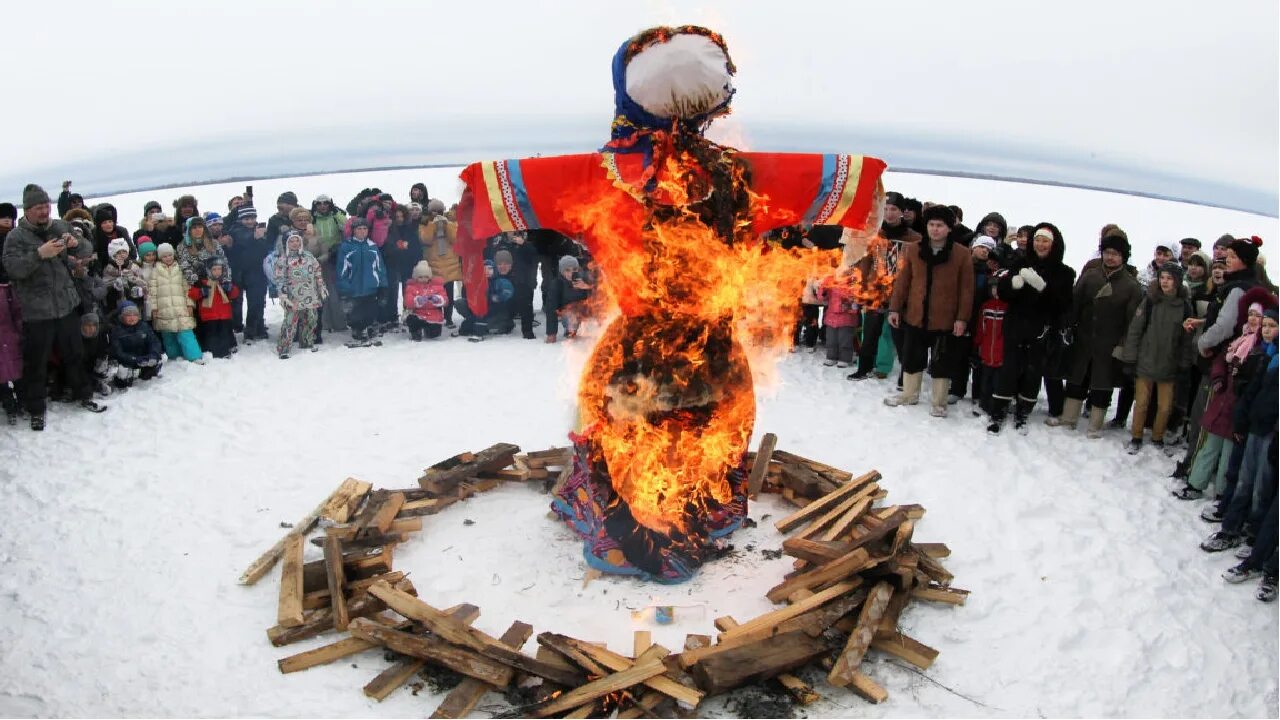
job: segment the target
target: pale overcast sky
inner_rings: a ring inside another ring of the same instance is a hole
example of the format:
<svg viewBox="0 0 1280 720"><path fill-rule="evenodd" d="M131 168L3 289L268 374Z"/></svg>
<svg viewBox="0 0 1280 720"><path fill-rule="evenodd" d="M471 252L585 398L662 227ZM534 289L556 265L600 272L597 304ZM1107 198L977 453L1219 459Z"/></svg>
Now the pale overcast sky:
<svg viewBox="0 0 1280 720"><path fill-rule="evenodd" d="M1138 2L982 0L977 2L586 2L390 2L204 0L153 2L36 2L8 5L0 49L14 89L5 109L6 149L0 172L0 197L12 199L33 179L51 187L70 177L85 194L235 176L285 174L364 167L460 162L494 156L590 150L607 139L612 103L609 60L622 39L651 24L702 23L723 33L739 70L733 118L724 132L752 149L847 151L881 155L895 167L987 173L1157 193L1276 215L1278 162L1279 12L1276 0Z"/></svg>

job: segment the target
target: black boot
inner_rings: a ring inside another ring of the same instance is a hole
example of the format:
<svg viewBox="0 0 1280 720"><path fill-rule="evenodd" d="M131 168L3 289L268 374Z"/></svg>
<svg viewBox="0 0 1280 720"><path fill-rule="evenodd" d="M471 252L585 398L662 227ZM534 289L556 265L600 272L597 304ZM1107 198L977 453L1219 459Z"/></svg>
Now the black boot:
<svg viewBox="0 0 1280 720"><path fill-rule="evenodd" d="M1015 414L1015 429L1020 432L1025 432L1028 419L1031 412L1035 404L1035 400L1029 401L1019 397L1016 401Z"/></svg>
<svg viewBox="0 0 1280 720"><path fill-rule="evenodd" d="M871 370L868 368L864 368L860 367L856 372L847 375L847 379L855 381L866 379L871 374Z"/></svg>
<svg viewBox="0 0 1280 720"><path fill-rule="evenodd" d="M987 427L987 432L991 434L999 434L1001 430L1002 425L1007 413L1008 401L1001 399L997 399L993 398L991 402L990 415L990 422Z"/></svg>

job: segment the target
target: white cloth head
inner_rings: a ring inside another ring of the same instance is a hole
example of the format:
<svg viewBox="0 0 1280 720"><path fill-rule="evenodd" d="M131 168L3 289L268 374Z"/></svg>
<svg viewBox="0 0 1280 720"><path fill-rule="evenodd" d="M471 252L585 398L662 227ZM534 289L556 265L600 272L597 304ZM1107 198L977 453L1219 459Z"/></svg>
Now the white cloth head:
<svg viewBox="0 0 1280 720"><path fill-rule="evenodd" d="M727 67L727 59L723 50L708 38L700 35L682 34L644 49L631 60L626 69L626 90L628 95L649 113L662 118L689 118L704 114L724 102L730 95L731 77Z"/></svg>

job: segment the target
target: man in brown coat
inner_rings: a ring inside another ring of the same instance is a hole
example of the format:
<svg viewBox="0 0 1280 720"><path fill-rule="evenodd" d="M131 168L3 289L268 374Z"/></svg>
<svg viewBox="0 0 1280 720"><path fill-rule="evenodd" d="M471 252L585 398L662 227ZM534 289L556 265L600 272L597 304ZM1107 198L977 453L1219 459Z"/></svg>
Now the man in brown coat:
<svg viewBox="0 0 1280 720"><path fill-rule="evenodd" d="M970 252L962 245L950 241L948 237L956 225L955 214L945 206L932 206L923 212L927 237L918 248L903 254L899 261L899 271L890 303L889 324L903 329L901 358L904 375L902 393L885 399L887 405L917 404L924 371L932 355L932 416L946 417L947 397L955 359L954 338L963 335L972 313L974 276Z"/></svg>

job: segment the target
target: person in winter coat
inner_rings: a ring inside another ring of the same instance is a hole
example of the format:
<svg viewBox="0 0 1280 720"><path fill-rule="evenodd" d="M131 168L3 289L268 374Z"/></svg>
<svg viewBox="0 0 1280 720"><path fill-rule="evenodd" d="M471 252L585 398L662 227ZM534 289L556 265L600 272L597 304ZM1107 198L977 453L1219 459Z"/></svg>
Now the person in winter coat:
<svg viewBox="0 0 1280 720"><path fill-rule="evenodd" d="M981 373L977 371L981 366L974 337L977 328L971 323L966 326L965 335L955 338L954 344L955 358L953 375L947 401L949 405L954 405L967 395L971 370L975 383L972 400L976 404L983 395L983 390L980 385ZM992 237L979 232L970 240L969 247L972 258L974 283L971 318L978 318L981 306L989 296L988 287L990 280L988 260L998 244Z"/></svg>
<svg viewBox="0 0 1280 720"><path fill-rule="evenodd" d="M819 286L819 298L825 305L823 320L826 331L826 358L824 365L845 368L852 364L855 354L855 337L859 321L860 310L854 300L850 286L853 268L841 267L834 272L824 277Z"/></svg>
<svg viewBox="0 0 1280 720"><path fill-rule="evenodd" d="M1146 296L1140 304L1129 326L1122 356L1126 374L1135 375L1135 401L1129 452L1134 455L1142 447L1145 419L1154 392L1156 400L1156 413L1152 428L1152 444L1163 448L1165 431L1173 404L1175 382L1191 366L1194 354L1192 336L1183 329L1183 322L1194 313L1182 282L1182 266L1170 261L1161 270L1157 280L1147 287Z"/></svg>
<svg viewBox="0 0 1280 720"><path fill-rule="evenodd" d="M75 209L84 207L83 197L78 193L70 192L72 181L63 181L61 192L57 200L58 215L65 220L65 216L71 211Z"/></svg>
<svg viewBox="0 0 1280 720"><path fill-rule="evenodd" d="M1260 285L1256 270L1259 251L1258 246L1249 240L1233 240L1223 253L1224 267L1224 282L1222 287L1220 303L1211 304L1205 319L1195 324L1204 326L1204 331L1197 340L1197 348L1204 357L1210 357L1224 345L1237 335L1244 320L1240 313L1240 299L1252 288Z"/></svg>
<svg viewBox="0 0 1280 720"><path fill-rule="evenodd" d="M509 277L516 292L511 302L512 317L519 316L523 339L535 339L533 329L535 320L533 308L533 302L537 281L539 261L535 247L529 241L526 233L519 232L511 234L506 257L510 258L511 267L509 273L503 271L498 253L494 255L495 266L500 275Z"/></svg>
<svg viewBox="0 0 1280 720"><path fill-rule="evenodd" d="M313 253L320 266L327 293L319 324L329 333L345 331L347 327L346 319L342 309L342 303L336 288L336 256L343 239L344 228L347 222L347 214L337 207L329 195L321 194L312 203L313 228L318 242L319 253Z"/></svg>
<svg viewBox="0 0 1280 720"><path fill-rule="evenodd" d="M919 248L900 259L900 269L894 287L888 320L892 327L903 327L902 360L904 376L902 393L885 399L887 406L918 404L923 373L932 354L933 393L931 415L944 418L947 411L947 396L954 365L953 338L963 335L972 312L973 270L969 249L948 240L956 222L953 212L942 206L932 206L924 214L928 237Z"/></svg>
<svg viewBox="0 0 1280 720"><path fill-rule="evenodd" d="M177 259L188 285L195 285L206 276L209 266L216 261L221 261L225 266L227 262L224 247L208 235L205 220L200 215L186 220L182 244L176 248Z"/></svg>
<svg viewBox="0 0 1280 720"><path fill-rule="evenodd" d="M119 225L117 211L115 207L107 202L94 207L93 216L94 223L93 238L93 244L98 260L98 267L107 269L114 254L109 248L114 241L123 241L129 253L129 258L137 259L137 249L127 230Z"/></svg>
<svg viewBox="0 0 1280 720"><path fill-rule="evenodd" d="M16 384L20 381L22 374L21 328L22 324L21 312L3 264L0 262L0 405L4 408L8 424L15 425L19 414L19 408ZM0 213L6 212L8 208L0 209Z"/></svg>
<svg viewBox="0 0 1280 720"><path fill-rule="evenodd" d="M203 353L193 331L195 327L194 309L196 304L188 295L189 285L180 266L177 262L174 248L169 243L162 243L157 247L158 262L149 280L148 293L152 308L151 322L154 329L159 333L167 354L171 360L181 356L190 362L204 364Z"/></svg>
<svg viewBox="0 0 1280 720"><path fill-rule="evenodd" d="M423 182L418 182L413 184L409 193L409 202L419 204L425 208L431 200L429 196L427 187Z"/></svg>
<svg viewBox="0 0 1280 720"><path fill-rule="evenodd" d="M138 247L139 261L138 265L143 285L144 302L139 304L141 310L144 317L151 317L151 301L146 296L146 289L149 285L150 279L158 262L158 255L156 246L146 235L138 237L139 243Z"/></svg>
<svg viewBox="0 0 1280 720"><path fill-rule="evenodd" d="M979 378L976 382L978 407L992 418L997 433L1000 426L994 415L994 394L1004 362L1005 342L1005 324L1009 303L1000 297L997 291L998 284L1010 272L1000 266L1000 257L994 255L989 258L990 278L987 288L987 298L978 309L977 324L974 335L980 365L978 369Z"/></svg>
<svg viewBox="0 0 1280 720"><path fill-rule="evenodd" d="M319 349L313 343L314 331L319 322L319 314L327 298L328 291L325 286L319 261L305 249L305 242L300 233L293 231L286 235L286 253L277 259L274 269L274 281L279 291L285 313L276 348L278 356L282 359L288 358L295 337L299 338L299 345L314 352Z"/></svg>
<svg viewBox="0 0 1280 720"><path fill-rule="evenodd" d="M414 267L411 277L404 285L403 292L404 316L405 323L413 340L434 339L440 337L444 320L443 309L447 302L443 282L433 276L430 264L425 261L419 261Z"/></svg>
<svg viewBox="0 0 1280 720"><path fill-rule="evenodd" d="M410 222L407 207L402 205L394 208L392 212L392 222L389 228L387 239L381 249L388 274L388 285L380 299L378 319L385 331L398 327L398 305L403 284L412 277L416 264L422 260L422 248L418 233L418 224Z"/></svg>
<svg viewBox="0 0 1280 720"><path fill-rule="evenodd" d="M552 291L547 295L558 324L565 333L566 338L573 338L577 336L583 320L590 315L590 309L587 304L593 290L593 285L588 273L584 272L577 258L571 255L565 255L557 262L560 273L552 282ZM556 340L556 334L549 334L546 341L553 344Z"/></svg>
<svg viewBox="0 0 1280 720"><path fill-rule="evenodd" d="M1062 425L1074 431L1086 400L1090 408L1088 437L1095 439L1100 437L1113 390L1122 381L1122 374L1115 368L1121 355L1129 324L1143 296L1143 291L1125 265L1130 253L1128 240L1112 233L1100 242L1101 260L1097 265L1090 266L1082 273L1073 290L1072 314L1074 333L1074 355L1068 378Z"/></svg>
<svg viewBox="0 0 1280 720"><path fill-rule="evenodd" d="M851 380L863 380L874 372L877 378L887 377L893 366L895 356L901 343L901 328L894 328L886 323L887 301L878 306L868 305L864 311L858 361L858 369L847 377ZM887 192L880 235L890 241L882 258L868 258L864 266L864 276L872 263L880 263L889 277L896 278L899 271L899 259L917 251L923 236L913 230L904 215L909 201L898 192Z"/></svg>
<svg viewBox="0 0 1280 720"><path fill-rule="evenodd" d="M291 227L293 222L290 216L293 210L299 206L296 194L291 191L286 191L277 197L277 213L268 218L265 236L269 253L272 248L283 250L282 240L284 231Z"/></svg>
<svg viewBox="0 0 1280 720"><path fill-rule="evenodd" d="M199 321L197 337L202 348L209 351L216 358L229 358L237 349L232 324L232 301L240 295L240 289L231 282L225 259L215 258L208 267L207 276L199 280L188 291L188 297L195 303Z"/></svg>
<svg viewBox="0 0 1280 720"><path fill-rule="evenodd" d="M145 302L146 288L147 281L139 264L131 258L132 251L127 241L119 238L111 241L108 250L109 260L102 273L102 277L107 287L104 303L106 308L112 309L117 308L121 300L128 299L136 303Z"/></svg>
<svg viewBox="0 0 1280 720"><path fill-rule="evenodd" d="M378 293L387 286L386 269L377 246L369 236L369 225L363 218L355 218L350 224L352 234L339 248L337 287L343 299L345 312L351 331L353 345L367 346L373 343L377 334L370 331L376 321Z"/></svg>
<svg viewBox="0 0 1280 720"><path fill-rule="evenodd" d="M1159 274L1168 263L1174 262L1175 254L1172 243L1161 243L1155 247L1152 261L1139 272L1137 279L1140 285L1145 289L1157 282Z"/></svg>
<svg viewBox="0 0 1280 720"><path fill-rule="evenodd" d="M1215 552L1239 546L1247 537L1254 537L1263 523L1266 511L1271 507L1276 488L1273 478L1275 471L1266 455L1269 444L1276 433L1280 391L1277 345L1277 314L1273 307L1267 310L1250 360L1256 367L1247 386L1242 389L1233 412L1232 427L1233 440L1245 447L1235 488L1226 510L1221 530L1208 538L1201 546L1206 551Z"/></svg>
<svg viewBox="0 0 1280 720"><path fill-rule="evenodd" d="M989 431L998 432L1010 405L1014 405L1016 429L1024 428L1030 413L1037 401L1042 379L1048 375L1048 367L1054 347L1070 344L1072 289L1075 282L1075 272L1061 261L1065 252L1065 243L1059 229L1051 223L1040 223L1031 230L1032 238L1025 253L1013 256L1007 270L995 286L997 295L1008 303L1003 325L1003 363L992 394ZM1062 414L1061 397L1057 409L1050 394L1050 419Z"/></svg>
<svg viewBox="0 0 1280 720"><path fill-rule="evenodd" d="M124 299L116 312L117 319L110 333L110 353L117 364L116 375L112 382L117 389L126 389L132 386L135 380L145 381L159 376L164 360L162 342L149 325L142 318L138 305Z"/></svg>
<svg viewBox="0 0 1280 720"><path fill-rule="evenodd" d="M95 392L100 395L109 395L111 391L109 380L115 375L116 364L109 352L110 346L107 334L101 324L101 319L97 313L91 312L81 316L80 326L83 351L81 361ZM54 380L53 384L56 389L59 384L58 374L52 374ZM53 392L56 397L61 394L60 389Z"/></svg>
<svg viewBox="0 0 1280 720"><path fill-rule="evenodd" d="M92 412L103 412L106 408L92 400L92 387L80 364L82 349L78 322L81 299L72 276L73 268L80 268L79 260L90 260L93 256L92 243L80 243L63 221L51 218L51 202L46 192L36 184L29 184L23 190L23 217L5 237L2 259L14 293L22 309L23 361L23 381L21 385L24 404L31 417L31 428L36 431L44 430L47 393L47 373L50 355L56 350L68 369L67 383L83 408Z"/></svg>
<svg viewBox="0 0 1280 720"><path fill-rule="evenodd" d="M802 292L800 311L793 333L793 350L802 346L809 348L811 352L815 351L819 335L821 310L823 303L820 297L821 277L811 277L805 281ZM553 342L554 338L548 336L548 342Z"/></svg>
<svg viewBox="0 0 1280 720"><path fill-rule="evenodd" d="M369 227L370 238L375 246L380 249L385 244L392 220L392 213L396 205L390 193L382 193L377 197L376 202L371 203L363 215Z"/></svg>
<svg viewBox="0 0 1280 720"><path fill-rule="evenodd" d="M240 286L245 300L244 338L247 342L269 339L264 317L268 285L266 277L261 270L262 263L272 249L270 243L266 238L266 230L258 227L256 210L251 204L246 203L231 213L227 227L231 239L225 248L233 277Z"/></svg>
<svg viewBox="0 0 1280 720"><path fill-rule="evenodd" d="M180 197L173 202L175 210L175 226L181 231L185 230L187 221L193 218L201 216L198 207L196 198L193 195L187 194Z"/></svg>
<svg viewBox="0 0 1280 720"><path fill-rule="evenodd" d="M454 249L457 233L457 223L446 218L444 202L438 199L432 199L427 203L426 212L419 223L418 232L423 250L423 258L431 265L434 277L438 278L444 283L448 300L445 310L445 319L446 327L454 327L453 319L454 283L462 281L462 270L461 261Z"/></svg>

